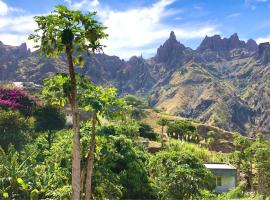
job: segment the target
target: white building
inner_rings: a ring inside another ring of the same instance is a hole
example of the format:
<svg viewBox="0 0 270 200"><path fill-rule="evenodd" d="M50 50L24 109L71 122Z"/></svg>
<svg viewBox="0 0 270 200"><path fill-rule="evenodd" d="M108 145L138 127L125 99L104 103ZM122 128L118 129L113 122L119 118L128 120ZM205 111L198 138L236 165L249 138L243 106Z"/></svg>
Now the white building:
<svg viewBox="0 0 270 200"><path fill-rule="evenodd" d="M66 125L70 127L71 127L73 123L72 118L72 113L71 109L69 105L67 105L61 110L65 113L66 121ZM82 121L86 121L90 119L92 114L91 112L87 112L80 109L79 108L80 120Z"/></svg>
<svg viewBox="0 0 270 200"><path fill-rule="evenodd" d="M216 186L214 190L214 192L219 193L227 192L232 189L236 187L237 183L237 169L231 165L223 163L207 163L209 164L205 164L205 167L209 169L215 177L215 180Z"/></svg>

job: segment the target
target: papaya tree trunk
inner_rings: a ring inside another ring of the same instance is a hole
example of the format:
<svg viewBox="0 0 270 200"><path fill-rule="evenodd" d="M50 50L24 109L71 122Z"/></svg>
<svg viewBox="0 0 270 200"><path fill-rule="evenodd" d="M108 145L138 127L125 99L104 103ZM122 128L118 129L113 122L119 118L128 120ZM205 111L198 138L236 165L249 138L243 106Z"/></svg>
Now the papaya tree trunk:
<svg viewBox="0 0 270 200"><path fill-rule="evenodd" d="M85 193L85 187L86 173L86 164L83 166L81 166L81 185L80 183L81 187L81 195Z"/></svg>
<svg viewBox="0 0 270 200"><path fill-rule="evenodd" d="M95 144L96 128L97 116L96 112L93 113L92 122L92 129L90 145L89 150L87 161L86 179L85 186L85 200L91 200L92 194L92 177L94 164L94 160Z"/></svg>
<svg viewBox="0 0 270 200"><path fill-rule="evenodd" d="M73 136L72 157L72 200L80 200L80 142L79 123L80 125L79 115L77 107L77 103L76 98L77 94L76 83L76 79L72 55L72 46L67 44L66 48L67 60L68 58L69 73L71 81L71 89L69 99L72 113L73 131Z"/></svg>

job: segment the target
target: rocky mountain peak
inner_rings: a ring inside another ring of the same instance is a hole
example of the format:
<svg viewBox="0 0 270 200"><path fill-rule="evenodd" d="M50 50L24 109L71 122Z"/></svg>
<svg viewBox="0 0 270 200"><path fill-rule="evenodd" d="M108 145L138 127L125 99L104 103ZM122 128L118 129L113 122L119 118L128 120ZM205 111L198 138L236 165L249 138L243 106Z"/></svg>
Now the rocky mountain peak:
<svg viewBox="0 0 270 200"><path fill-rule="evenodd" d="M133 56L129 59L128 63L132 64L136 65L135 64L144 62L144 59L141 57Z"/></svg>
<svg viewBox="0 0 270 200"><path fill-rule="evenodd" d="M174 31L171 31L170 35L169 40L176 41L177 41L176 38Z"/></svg>
<svg viewBox="0 0 270 200"><path fill-rule="evenodd" d="M231 38L229 39L234 40L239 40L238 34L236 33L235 33L229 37Z"/></svg>
<svg viewBox="0 0 270 200"><path fill-rule="evenodd" d="M199 51L203 51L207 50L219 52L229 51L233 49L244 48L245 48L251 51L256 51L257 47L257 45L255 41L254 40L250 40L248 43L244 43L246 42L240 40L237 33L235 33L228 38L221 38L220 35L215 35L211 37L206 36L205 38L197 49Z"/></svg>
<svg viewBox="0 0 270 200"><path fill-rule="evenodd" d="M27 50L27 44L26 43L22 43L19 47L20 49L28 51Z"/></svg>
<svg viewBox="0 0 270 200"><path fill-rule="evenodd" d="M27 44L25 43L23 43L19 46L18 46L16 50L19 57L25 57L29 55L30 55L30 51L31 50L27 49Z"/></svg>
<svg viewBox="0 0 270 200"><path fill-rule="evenodd" d="M158 48L157 53L154 59L157 62L167 63L172 61L173 60L178 59L177 61L182 58L183 52L186 48L185 46L176 40L176 37L173 31L170 34L169 40L168 38L165 43Z"/></svg>
<svg viewBox="0 0 270 200"><path fill-rule="evenodd" d="M258 46L255 40L251 39L249 39L246 44L246 48L251 51L257 52L258 50Z"/></svg>
<svg viewBox="0 0 270 200"><path fill-rule="evenodd" d="M225 38L223 39L225 47L226 48L229 50L240 48L244 48L245 46L245 42L240 40L237 33L234 33L233 36L232 34L228 40Z"/></svg>
<svg viewBox="0 0 270 200"><path fill-rule="evenodd" d="M207 50L218 51L224 47L222 47L223 43L222 45L222 40L220 36L221 35L215 35L210 37L206 36L200 45L197 49L199 51L203 51Z"/></svg>

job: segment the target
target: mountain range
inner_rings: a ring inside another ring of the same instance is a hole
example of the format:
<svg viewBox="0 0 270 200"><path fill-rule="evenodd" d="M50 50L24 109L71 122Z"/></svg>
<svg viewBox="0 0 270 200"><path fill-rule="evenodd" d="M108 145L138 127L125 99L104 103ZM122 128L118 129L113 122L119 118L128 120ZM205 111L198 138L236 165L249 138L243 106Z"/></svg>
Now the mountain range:
<svg viewBox="0 0 270 200"><path fill-rule="evenodd" d="M105 54L97 54L85 57L85 68L77 68L78 72L88 77L95 83L105 85L114 85L122 95L129 93L136 94L147 98L152 106L171 114L192 119L230 131L237 131L245 135L252 136L260 131L270 138L270 43L257 44L254 40L241 41L236 33L226 39L216 35L210 37L206 36L198 48L194 50L181 44L176 38L175 33L171 32L169 38L158 48L155 56L149 59L133 56L127 61L115 56L109 56ZM0 42L0 81L18 81L27 82L31 81L40 84L44 78L53 75L54 73L67 71L65 57L53 58L39 57L37 52L31 52L24 43L19 46L9 46Z"/></svg>

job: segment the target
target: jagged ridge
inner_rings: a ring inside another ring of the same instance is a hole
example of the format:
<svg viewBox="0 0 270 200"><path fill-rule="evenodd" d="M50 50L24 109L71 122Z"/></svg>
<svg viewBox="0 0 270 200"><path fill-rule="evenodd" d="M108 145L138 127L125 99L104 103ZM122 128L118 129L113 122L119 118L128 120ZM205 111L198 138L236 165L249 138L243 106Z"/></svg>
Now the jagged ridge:
<svg viewBox="0 0 270 200"><path fill-rule="evenodd" d="M77 71L87 76L96 83L116 86L121 94L134 93L151 97L151 104L172 114L188 117L231 131L237 130L245 134L251 134L256 131L262 131L266 134L270 134L268 125L270 120L267 114L270 108L269 101L270 92L268 86L270 74L269 58L270 52L270 45L266 43L258 46L255 41L251 39L246 42L239 40L237 33L228 38L222 38L217 35L210 37L206 37L195 51L177 41L175 34L171 32L169 39L158 49L155 57L148 59L134 56L129 61L125 61L115 56L110 56L103 54L98 54L91 57L85 57L86 63L83 69L78 68ZM0 43L0 81L33 81L41 84L42 79L57 72L66 70L64 57L57 59L48 59L44 57L38 57L36 52L31 53L24 44L18 47L12 47Z"/></svg>

